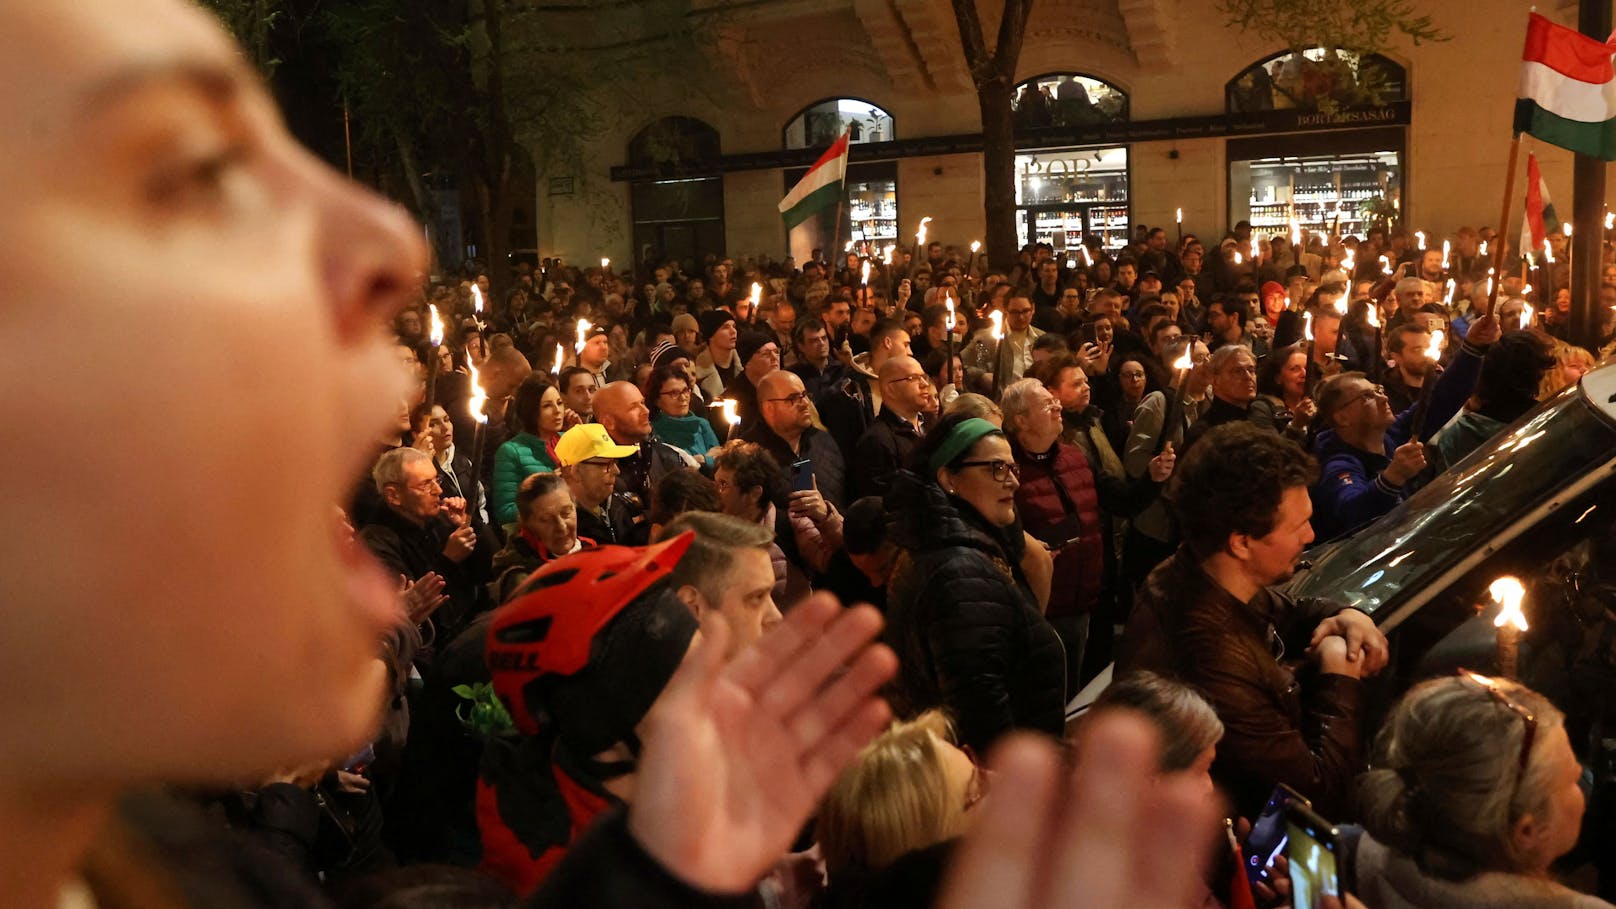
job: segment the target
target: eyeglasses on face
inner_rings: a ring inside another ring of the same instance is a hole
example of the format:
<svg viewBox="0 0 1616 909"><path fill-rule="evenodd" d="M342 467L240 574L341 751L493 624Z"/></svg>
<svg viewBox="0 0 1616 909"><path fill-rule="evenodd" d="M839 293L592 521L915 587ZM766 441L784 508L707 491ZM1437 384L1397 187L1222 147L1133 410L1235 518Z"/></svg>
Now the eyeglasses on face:
<svg viewBox="0 0 1616 909"><path fill-rule="evenodd" d="M683 386L673 389L664 389L659 395L663 397L688 398L692 394L691 389L687 386Z"/></svg>
<svg viewBox="0 0 1616 909"><path fill-rule="evenodd" d="M982 467L988 468L993 480L1000 483L1008 483L1012 477L1019 480L1020 468L1015 462L995 459L993 460L977 460L960 462L959 468Z"/></svg>
<svg viewBox="0 0 1616 909"><path fill-rule="evenodd" d="M580 462L581 465L587 465L598 468L610 470L618 469L619 465L617 459L605 458L591 458Z"/></svg>
<svg viewBox="0 0 1616 909"><path fill-rule="evenodd" d="M806 401L808 396L805 392L795 392L786 396L764 399L768 402L775 403L785 402L794 406L802 403Z"/></svg>
<svg viewBox="0 0 1616 909"><path fill-rule="evenodd" d="M415 492L423 494L428 494L435 491L441 491L442 487L437 476L428 479L411 483L398 484Z"/></svg>

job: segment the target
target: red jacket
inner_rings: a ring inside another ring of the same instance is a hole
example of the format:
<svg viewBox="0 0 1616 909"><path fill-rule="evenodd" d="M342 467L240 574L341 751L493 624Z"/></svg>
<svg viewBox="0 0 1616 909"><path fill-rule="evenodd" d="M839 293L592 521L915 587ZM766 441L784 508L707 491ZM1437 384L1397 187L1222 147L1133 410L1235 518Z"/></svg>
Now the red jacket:
<svg viewBox="0 0 1616 909"><path fill-rule="evenodd" d="M1085 455L1073 445L1057 441L1050 456L1032 456L1015 445L1016 460L1022 474L1015 499L1024 530L1053 549L1054 561L1051 594L1046 614L1052 617L1091 612L1098 601L1103 573L1103 541L1099 498L1095 479Z"/></svg>

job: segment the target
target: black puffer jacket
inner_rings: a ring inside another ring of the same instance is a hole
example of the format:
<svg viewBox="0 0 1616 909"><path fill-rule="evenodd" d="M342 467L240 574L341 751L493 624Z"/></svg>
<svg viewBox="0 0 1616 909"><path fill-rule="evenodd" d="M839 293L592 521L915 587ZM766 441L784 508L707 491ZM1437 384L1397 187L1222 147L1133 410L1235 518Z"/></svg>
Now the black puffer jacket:
<svg viewBox="0 0 1616 909"><path fill-rule="evenodd" d="M900 660L901 710L947 709L954 719L962 742L983 753L1001 734L1018 727L1060 735L1064 721L1065 651L1055 631L1041 615L1018 573L1022 538L1018 529L1008 533L990 527L971 509L908 471L898 472L886 497L889 538L902 550L888 586L888 638Z"/></svg>

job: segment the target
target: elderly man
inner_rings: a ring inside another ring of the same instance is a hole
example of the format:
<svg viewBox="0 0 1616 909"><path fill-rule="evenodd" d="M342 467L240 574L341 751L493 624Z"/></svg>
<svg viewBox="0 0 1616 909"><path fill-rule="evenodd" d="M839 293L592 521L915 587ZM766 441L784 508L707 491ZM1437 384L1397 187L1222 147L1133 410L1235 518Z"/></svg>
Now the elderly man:
<svg viewBox="0 0 1616 909"><path fill-rule="evenodd" d="M1308 489L1318 467L1295 443L1243 422L1213 429L1178 465L1167 494L1183 534L1184 546L1152 572L1140 590L1117 656L1117 677L1143 670L1174 677L1199 690L1215 707L1227 730L1210 771L1243 816L1255 816L1276 784L1285 783L1311 799L1325 816L1348 816L1353 782L1362 767L1363 677L1379 670L1388 658L1387 642L1368 615L1323 601L1292 602L1274 587L1292 576L1297 559L1312 540ZM1282 656L1314 662L1317 672L1299 678Z"/></svg>
<svg viewBox="0 0 1616 909"><path fill-rule="evenodd" d="M638 452L638 447L615 443L601 424L581 424L570 429L558 440L556 451L560 467L559 472L565 481L576 506L577 533L602 545L615 544L627 545L634 535L648 536L648 524L642 511L634 508L616 491L622 460Z"/></svg>
<svg viewBox="0 0 1616 909"><path fill-rule="evenodd" d="M789 478L794 480L796 471L804 469L812 471L819 493L838 510L845 506L845 463L839 448L829 434L813 426L813 415L807 391L801 378L792 372L777 370L763 377L757 388L761 419L740 437L744 440L757 444L772 456ZM802 461L808 461L807 467L795 468Z"/></svg>
<svg viewBox="0 0 1616 909"><path fill-rule="evenodd" d="M577 508L565 479L558 472L535 473L523 480L516 497L519 531L509 537L504 548L493 556L492 566L495 579L489 586L492 604L503 604L528 575L549 561L595 545L594 540L579 538Z"/></svg>
<svg viewBox="0 0 1616 909"><path fill-rule="evenodd" d="M462 499L443 500L438 469L430 457L417 449L404 447L385 452L372 469L373 482L386 507L360 533L360 537L390 572L413 581L434 572L444 579L448 602L435 613L442 629L451 634L484 607L481 588L488 578L492 546L467 522Z"/></svg>
<svg viewBox="0 0 1616 909"><path fill-rule="evenodd" d="M617 490L628 498L627 504L641 516L650 508L652 490L668 472L694 468L697 463L687 453L654 437L647 406L640 390L630 382L612 382L599 391L594 398L596 419L614 445L632 448L619 462L620 475L617 479ZM628 541L634 545L644 545L648 531L636 534Z"/></svg>
<svg viewBox="0 0 1616 909"><path fill-rule="evenodd" d="M1212 400L1209 406L1186 432L1182 448L1182 453L1187 453L1194 444L1211 429L1224 424L1248 419L1249 409L1257 394L1256 378L1257 370L1256 360L1249 349L1241 346L1221 347L1213 353L1210 366L1212 375Z"/></svg>
<svg viewBox="0 0 1616 909"><path fill-rule="evenodd" d="M929 381L919 363L909 356L896 356L883 362L877 378L882 400L881 408L875 420L859 439L851 462L859 467L853 474L852 495L854 499L869 495L883 495L892 477L898 470L908 468L923 436L921 418L929 388Z"/></svg>

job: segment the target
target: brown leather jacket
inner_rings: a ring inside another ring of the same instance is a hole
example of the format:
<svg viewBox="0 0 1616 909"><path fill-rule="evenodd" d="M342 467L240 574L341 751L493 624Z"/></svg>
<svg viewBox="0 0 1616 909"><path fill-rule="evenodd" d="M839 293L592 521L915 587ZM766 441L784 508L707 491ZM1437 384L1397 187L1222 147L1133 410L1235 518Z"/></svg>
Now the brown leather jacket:
<svg viewBox="0 0 1616 909"><path fill-rule="evenodd" d="M1316 624L1344 607L1325 600L1293 601L1269 588L1246 604L1238 601L1203 572L1187 548L1180 551L1157 567L1140 588L1118 655L1116 674L1145 669L1189 684L1208 698L1226 727L1211 773L1243 817L1254 818L1276 783L1285 783L1313 800L1316 810L1334 822L1352 820L1352 783L1362 768L1362 683L1357 679L1303 669L1303 655Z"/></svg>

